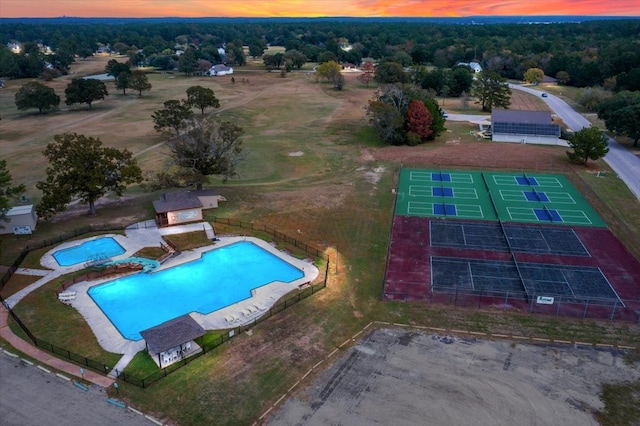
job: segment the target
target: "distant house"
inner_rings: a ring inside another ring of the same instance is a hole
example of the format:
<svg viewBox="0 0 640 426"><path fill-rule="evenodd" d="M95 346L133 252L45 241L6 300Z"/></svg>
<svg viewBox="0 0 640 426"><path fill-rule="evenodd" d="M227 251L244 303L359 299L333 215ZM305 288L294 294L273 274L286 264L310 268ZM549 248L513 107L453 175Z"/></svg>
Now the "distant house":
<svg viewBox="0 0 640 426"><path fill-rule="evenodd" d="M8 234L12 233L17 235L22 234L31 234L36 228L38 218L35 209L35 205L25 205L21 206L17 206L9 209L5 215L9 222L1 222L0 234Z"/></svg>
<svg viewBox="0 0 640 426"><path fill-rule="evenodd" d="M151 357L158 365L161 368L201 351L201 349L193 340L202 336L207 332L189 315L184 315L163 323L159 325L139 332L145 341L147 351Z"/></svg>
<svg viewBox="0 0 640 426"><path fill-rule="evenodd" d="M212 76L221 76L231 74L233 74L233 68L227 66L222 64L217 64L212 66L209 70L209 75Z"/></svg>
<svg viewBox="0 0 640 426"><path fill-rule="evenodd" d="M218 207L218 201L225 201L224 197L217 195L214 191L210 190L196 190L175 192L162 194L159 200L152 201L156 212L156 221L159 226L169 226L203 220L202 210L210 209Z"/></svg>
<svg viewBox="0 0 640 426"><path fill-rule="evenodd" d="M470 63L464 62L459 62L458 61L457 66L465 66L471 68L471 69L474 73L478 73L482 71L483 70L480 64L476 62L468 62Z"/></svg>
<svg viewBox="0 0 640 426"><path fill-rule="evenodd" d="M497 142L508 142L538 144L555 145L562 144L560 138L560 126L553 123L551 113L543 111L525 111L515 110L493 109L491 117L492 125L491 123L492 141Z"/></svg>
<svg viewBox="0 0 640 426"><path fill-rule="evenodd" d="M544 74L543 80L539 83L540 85L553 86L557 86L558 84L558 80L552 77L545 75Z"/></svg>

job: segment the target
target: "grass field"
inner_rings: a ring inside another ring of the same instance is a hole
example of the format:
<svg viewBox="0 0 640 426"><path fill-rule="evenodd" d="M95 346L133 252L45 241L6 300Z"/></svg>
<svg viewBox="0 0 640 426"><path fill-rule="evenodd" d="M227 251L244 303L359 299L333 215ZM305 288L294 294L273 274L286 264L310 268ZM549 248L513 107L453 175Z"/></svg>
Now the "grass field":
<svg viewBox="0 0 640 426"><path fill-rule="evenodd" d="M55 133L74 132L100 137L106 145L130 148L146 172L160 170L170 163L149 117L167 99L185 98L186 88L199 84L213 89L222 107L209 113L237 123L247 131L244 140L248 155L240 170L240 176L224 185L212 178L211 185L229 201L207 214L262 223L325 249L333 258L328 288L254 328L251 336L244 334L145 390L122 383L118 397L158 417L181 424L252 424L313 366L372 320L489 332L617 344L640 345L640 328L636 325L457 309L409 303L381 303L382 282L394 197L399 162L428 167L433 164L458 164L462 167L545 170L550 163L569 168L563 148L501 143L499 156L494 145L468 135L475 127L466 123L447 123L447 132L436 142L417 147L382 147L367 126L363 108L377 89L361 85L348 73L345 89L339 92L301 72L286 75L250 69L236 69L234 84L229 77L206 78L151 74L152 90L140 98L131 93L124 97L109 85L110 96L91 110L79 106L44 115L16 111L12 96L24 81L7 81L7 88L0 91L0 144L15 182L27 185L30 200L39 200L34 183L43 178L46 164L40 153ZM99 203L97 217L84 216L85 207L79 206L53 220L39 224L37 233L29 237L1 236L0 265L12 260L23 245L90 223L126 223L153 217L151 202L157 196L133 187L124 198L109 197ZM600 161L588 169L576 168L597 194L632 230L626 237L627 246L640 239L640 205L614 178L593 180L594 171L608 168ZM93 58L73 65L75 75L101 73L108 58ZM67 80L51 84L62 95ZM34 304L47 303L46 296L38 296ZM470 102L468 114L480 109ZM91 336L89 331L79 331L83 337ZM25 307L29 316L33 307Z"/></svg>

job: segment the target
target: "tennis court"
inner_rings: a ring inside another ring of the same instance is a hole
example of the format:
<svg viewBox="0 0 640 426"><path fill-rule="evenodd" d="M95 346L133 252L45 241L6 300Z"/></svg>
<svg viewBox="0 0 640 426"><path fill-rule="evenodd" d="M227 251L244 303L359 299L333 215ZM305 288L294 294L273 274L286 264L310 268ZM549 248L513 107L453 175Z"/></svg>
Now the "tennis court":
<svg viewBox="0 0 640 426"><path fill-rule="evenodd" d="M470 171L454 171L411 169L401 169L396 202L396 214L425 217L433 217L512 222L606 227L604 222L564 176L547 174L506 173Z"/></svg>
<svg viewBox="0 0 640 426"><path fill-rule="evenodd" d="M509 224L456 221L430 221L430 242L432 247L442 247L499 251L506 252L512 251L526 253L581 256L590 257L589 253L573 229L564 227L546 226L520 226L513 224Z"/></svg>
<svg viewBox="0 0 640 426"><path fill-rule="evenodd" d="M431 303L447 303L456 306L500 306L502 310L511 307L559 315L586 316L640 320L640 264L608 229L603 221L563 175L443 170L400 169L393 225L385 273L383 297L389 300L425 300Z"/></svg>
<svg viewBox="0 0 640 426"><path fill-rule="evenodd" d="M498 215L502 221L532 223L547 223L565 225L571 225L605 227L606 225L593 209L575 189L564 175L484 172L483 177Z"/></svg>
<svg viewBox="0 0 640 426"><path fill-rule="evenodd" d="M449 171L414 169L401 169L400 174L400 179L397 191L396 214L423 217L442 217L487 220L497 220L496 214L482 178L481 172L471 171Z"/></svg>
<svg viewBox="0 0 640 426"><path fill-rule="evenodd" d="M506 292L513 294L520 293L528 298L542 297L559 298L566 302L579 303L591 303L596 300L600 305L624 305L611 285L600 269L596 267L531 263L512 261L504 261L442 257L433 256L431 260L432 280L431 284L434 292L452 293L458 289L476 292L482 292L487 295L496 294L500 295Z"/></svg>

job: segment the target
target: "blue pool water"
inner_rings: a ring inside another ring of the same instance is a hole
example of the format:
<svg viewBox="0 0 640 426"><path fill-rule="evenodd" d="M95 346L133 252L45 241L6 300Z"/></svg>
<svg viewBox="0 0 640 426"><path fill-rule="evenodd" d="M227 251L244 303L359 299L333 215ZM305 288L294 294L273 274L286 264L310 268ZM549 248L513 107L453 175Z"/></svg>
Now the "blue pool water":
<svg viewBox="0 0 640 426"><path fill-rule="evenodd" d="M250 242L239 242L204 253L201 258L178 266L149 274L140 273L124 277L89 289L88 293L123 336L128 340L141 340L140 331L147 329L182 315L194 312L207 314L235 303L241 300L251 297L251 290L274 281L291 282L304 276L303 272L278 257Z"/></svg>
<svg viewBox="0 0 640 426"><path fill-rule="evenodd" d="M86 262L90 260L109 258L123 254L126 250L112 237L102 237L96 239L84 242L80 244L64 249L58 250L52 254L54 258L60 266L70 266Z"/></svg>

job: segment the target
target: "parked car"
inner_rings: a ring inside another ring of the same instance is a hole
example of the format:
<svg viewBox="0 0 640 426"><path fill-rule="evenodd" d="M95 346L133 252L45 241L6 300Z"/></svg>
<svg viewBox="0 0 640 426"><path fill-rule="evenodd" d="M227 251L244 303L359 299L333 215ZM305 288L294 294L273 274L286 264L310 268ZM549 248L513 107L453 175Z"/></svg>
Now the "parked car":
<svg viewBox="0 0 640 426"><path fill-rule="evenodd" d="M542 95L541 96L546 98L547 96L548 98L548 94L546 93L542 93Z"/></svg>

